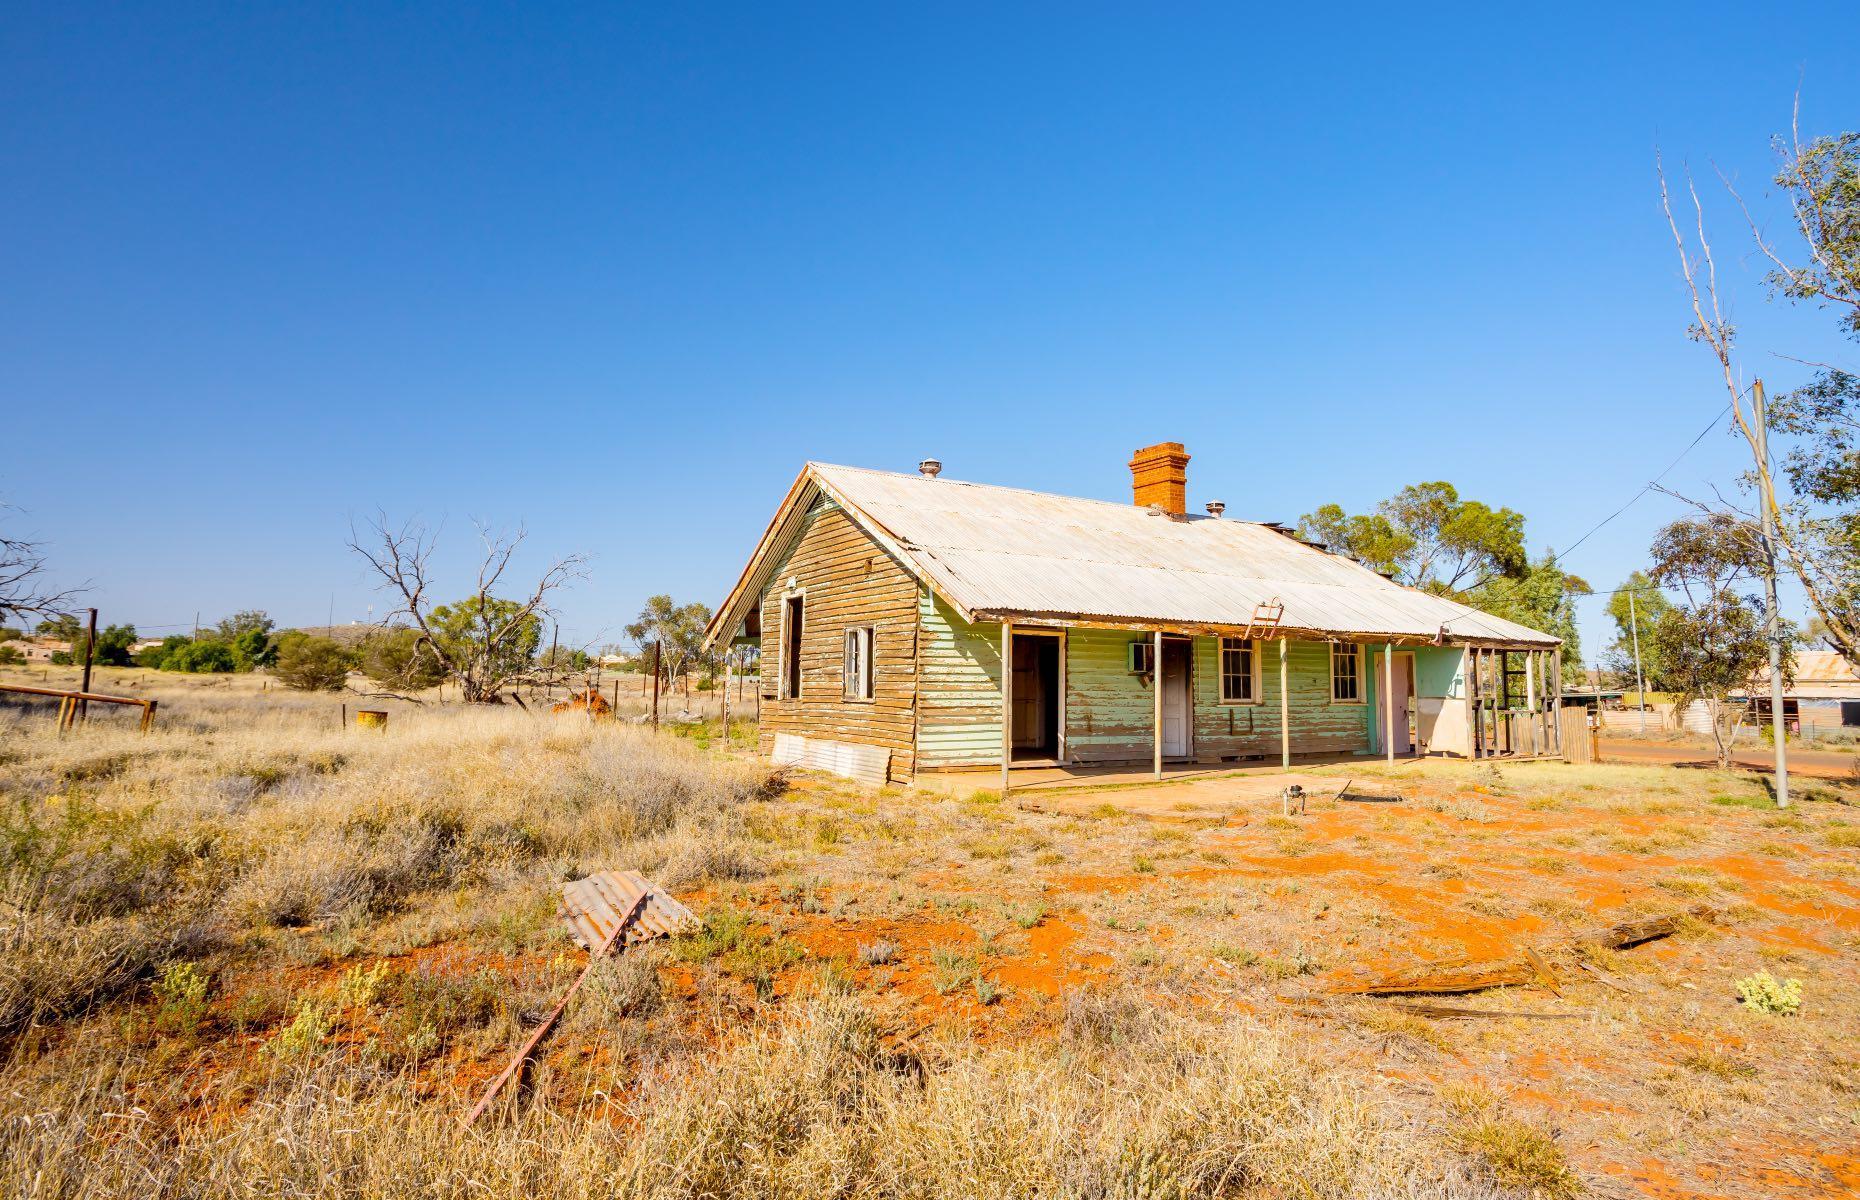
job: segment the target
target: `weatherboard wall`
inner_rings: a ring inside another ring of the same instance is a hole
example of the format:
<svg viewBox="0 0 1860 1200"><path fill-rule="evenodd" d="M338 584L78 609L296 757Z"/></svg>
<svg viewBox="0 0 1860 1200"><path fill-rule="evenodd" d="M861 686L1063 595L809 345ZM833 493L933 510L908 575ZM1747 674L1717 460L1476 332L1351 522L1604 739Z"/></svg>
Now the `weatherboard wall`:
<svg viewBox="0 0 1860 1200"><path fill-rule="evenodd" d="M801 533L774 572L761 600L761 709L759 749L772 754L776 734L787 733L813 739L880 746L890 751L889 778L908 781L913 770L917 640L919 635L917 580L831 501L822 498L808 514ZM780 693L783 599L797 593L803 596L800 698L783 700ZM873 628L873 698L849 699L844 696L844 639L847 628Z"/></svg>
<svg viewBox="0 0 1860 1200"><path fill-rule="evenodd" d="M922 658L917 765L926 768L998 766L1002 752L1000 626L993 623L969 624L939 597L927 592L921 596ZM1066 685L1065 724L1068 759L1077 763L1146 761L1153 755L1154 703L1150 681L1129 671L1129 644L1145 638L1126 630L1066 629ZM1281 752L1277 643L1260 642L1260 703L1228 705L1220 702L1218 638L1194 638L1191 674L1194 717L1191 757L1203 761L1256 756L1271 758ZM1335 703L1330 698L1330 657L1328 643L1293 642L1289 651L1291 746L1295 754L1368 752L1372 745L1369 703Z"/></svg>
<svg viewBox="0 0 1860 1200"><path fill-rule="evenodd" d="M924 588L917 609L921 626L921 664L918 723L918 765L927 768L1000 764L1002 748L1000 625L968 623L941 598Z"/></svg>

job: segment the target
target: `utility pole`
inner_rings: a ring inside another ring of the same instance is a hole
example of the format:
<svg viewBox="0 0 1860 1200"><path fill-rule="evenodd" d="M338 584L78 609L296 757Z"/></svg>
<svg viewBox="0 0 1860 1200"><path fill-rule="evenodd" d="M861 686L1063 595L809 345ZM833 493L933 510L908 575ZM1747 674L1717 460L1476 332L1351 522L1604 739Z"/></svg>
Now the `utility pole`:
<svg viewBox="0 0 1860 1200"><path fill-rule="evenodd" d="M1775 786L1777 807L1781 809L1789 808L1786 741L1786 728L1783 721L1783 685L1781 655L1781 623L1777 585L1775 542L1775 522L1776 508L1771 464L1767 436L1767 415L1765 390L1760 378L1753 382L1754 409L1761 505L1767 611L1766 632L1769 645L1769 664L1772 730L1775 753Z"/></svg>
<svg viewBox="0 0 1860 1200"><path fill-rule="evenodd" d="M1630 607L1630 621L1638 694L1640 717L1640 731L1644 735L1646 731L1647 706L1645 696L1646 687L1638 638L1637 609L1634 590L1631 586L1627 589ZM1598 694L1598 715L1600 711L1600 703Z"/></svg>

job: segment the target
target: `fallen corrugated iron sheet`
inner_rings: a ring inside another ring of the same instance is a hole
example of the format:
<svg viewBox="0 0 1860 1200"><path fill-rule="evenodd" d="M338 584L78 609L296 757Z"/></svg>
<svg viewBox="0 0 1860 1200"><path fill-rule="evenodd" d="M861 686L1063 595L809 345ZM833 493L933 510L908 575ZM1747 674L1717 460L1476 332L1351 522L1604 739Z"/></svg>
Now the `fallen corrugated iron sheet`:
<svg viewBox="0 0 1860 1200"><path fill-rule="evenodd" d="M693 912L635 871L608 871L563 884L559 913L578 944L591 951L602 945L644 894L648 898L635 920L625 929L623 945L631 945L655 937L668 936L698 921Z"/></svg>
<svg viewBox="0 0 1860 1200"><path fill-rule="evenodd" d="M605 872L566 884L560 913L576 940L591 952L587 964L552 1010L543 1019L503 1071L494 1079L463 1122L468 1129L484 1114L509 1082L521 1076L546 1036L553 1029L599 959L650 938L668 935L697 920L688 909L636 872Z"/></svg>

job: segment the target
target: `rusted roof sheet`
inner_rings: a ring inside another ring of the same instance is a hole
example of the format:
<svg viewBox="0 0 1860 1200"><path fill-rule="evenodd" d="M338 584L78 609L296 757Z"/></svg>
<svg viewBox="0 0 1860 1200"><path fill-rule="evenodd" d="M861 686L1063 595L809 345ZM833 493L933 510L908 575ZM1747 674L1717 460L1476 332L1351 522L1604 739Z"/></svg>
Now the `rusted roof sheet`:
<svg viewBox="0 0 1860 1200"><path fill-rule="evenodd" d="M1860 670L1836 651L1811 650L1796 652L1794 683L1785 689L1786 698L1805 700L1860 699ZM1760 698L1769 696L1767 671L1753 677L1746 694Z"/></svg>
<svg viewBox="0 0 1860 1200"><path fill-rule="evenodd" d="M843 466L808 464L806 476L897 545L927 582L958 608L978 619L1040 619L1245 628L1261 603L1284 603L1282 627L1294 632L1363 638L1432 639L1543 647L1561 644L1553 636L1387 580L1357 562L1320 550L1261 523L1199 516L1172 518L1132 505Z"/></svg>
<svg viewBox="0 0 1860 1200"><path fill-rule="evenodd" d="M608 871L564 884L559 912L578 944L591 951L601 945L645 893L649 896L642 910L622 937L625 945L675 933L698 920L683 904L634 871Z"/></svg>

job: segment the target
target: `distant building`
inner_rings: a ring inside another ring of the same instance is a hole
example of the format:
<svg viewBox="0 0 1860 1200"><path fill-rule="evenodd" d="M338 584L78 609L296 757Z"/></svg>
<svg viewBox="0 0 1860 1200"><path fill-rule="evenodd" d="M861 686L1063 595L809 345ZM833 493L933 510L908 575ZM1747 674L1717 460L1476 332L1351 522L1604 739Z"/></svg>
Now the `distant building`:
<svg viewBox="0 0 1860 1200"><path fill-rule="evenodd" d="M53 639L32 638L18 640L8 643L17 649L28 664L49 664L55 654L69 653L71 649L71 642Z"/></svg>
<svg viewBox="0 0 1860 1200"><path fill-rule="evenodd" d="M1786 728L1799 729L1803 722L1820 727L1837 726L1860 727L1860 670L1837 651L1811 650L1797 653L1794 683L1784 689L1783 720ZM1770 724L1770 692L1766 675L1733 697L1750 702L1752 720L1761 725Z"/></svg>

